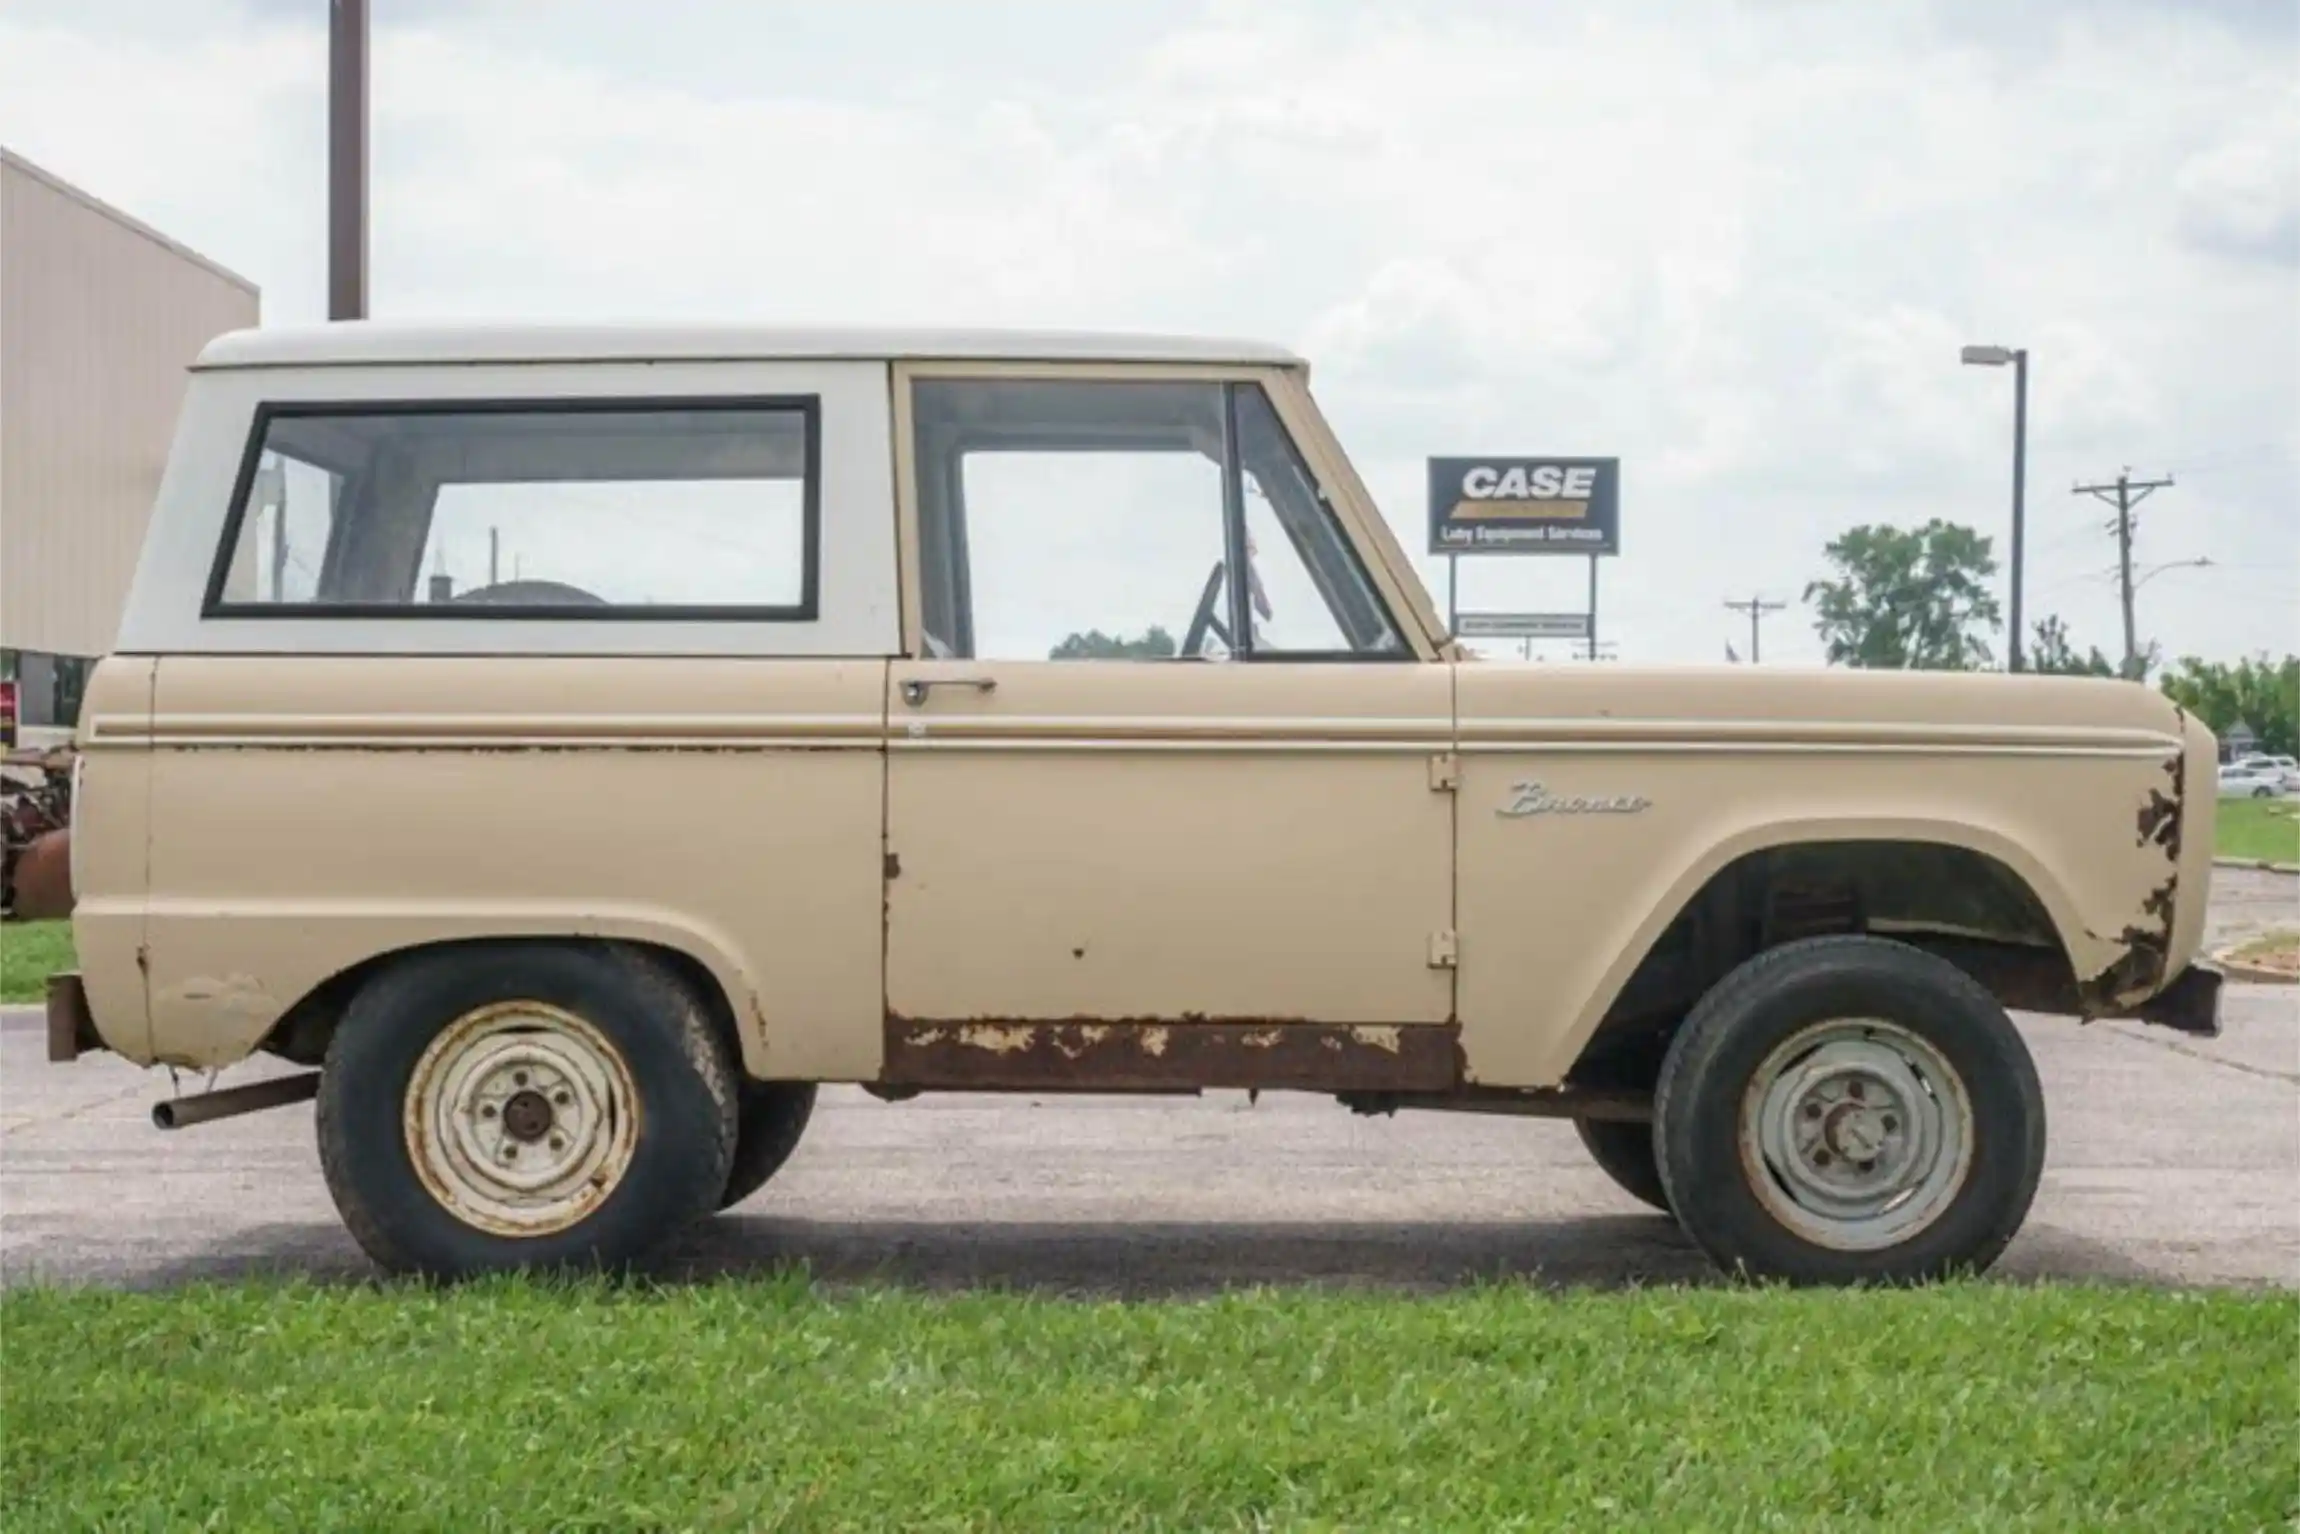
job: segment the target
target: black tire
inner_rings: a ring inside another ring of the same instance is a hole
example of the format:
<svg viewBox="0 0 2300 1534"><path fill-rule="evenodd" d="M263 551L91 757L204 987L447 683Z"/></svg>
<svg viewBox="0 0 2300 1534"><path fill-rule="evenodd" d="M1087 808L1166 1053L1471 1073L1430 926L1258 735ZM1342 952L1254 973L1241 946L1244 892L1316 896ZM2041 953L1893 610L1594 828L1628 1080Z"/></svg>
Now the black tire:
<svg viewBox="0 0 2300 1534"><path fill-rule="evenodd" d="M1652 1124L1614 1120L1575 1119L1574 1127L1597 1166L1630 1196L1664 1213L1671 1212L1656 1156Z"/></svg>
<svg viewBox="0 0 2300 1534"><path fill-rule="evenodd" d="M1668 1201L1686 1230L1724 1269L1759 1278L1818 1285L1925 1282L1988 1268L2025 1220L2042 1172L2046 1138L2045 1104L2031 1057L2004 1010L1989 993L1953 965L1908 945L1878 938L1837 936L1798 941L1761 954L1727 975L1697 1005L1670 1046L1656 1091L1656 1146ZM1948 1064L1970 1105L1970 1155L1963 1180L1931 1220L1891 1245L1855 1251L1809 1239L1770 1211L1750 1181L1769 1172L1747 1167L1741 1151L1741 1115L1752 1080L1775 1051L1815 1024L1878 1018L1912 1034Z"/></svg>
<svg viewBox="0 0 2300 1534"><path fill-rule="evenodd" d="M412 954L374 975L353 997L328 1048L316 1108L320 1160L339 1212L360 1246L384 1269L451 1280L503 1270L615 1269L640 1259L681 1228L710 1213L729 1176L736 1130L736 1074L707 1008L668 969L636 950L613 945L510 942L461 945ZM502 1234L468 1221L433 1192L419 1172L402 1121L411 1082L428 1045L454 1022L492 1004L535 1001L577 1017L603 1038L625 1068L637 1100L628 1163L605 1197L578 1220L546 1234Z"/></svg>
<svg viewBox="0 0 2300 1534"><path fill-rule="evenodd" d="M815 1105L817 1088L811 1083L745 1081L740 1088L737 1137L727 1184L717 1204L720 1211L736 1206L763 1187L786 1162L800 1141Z"/></svg>

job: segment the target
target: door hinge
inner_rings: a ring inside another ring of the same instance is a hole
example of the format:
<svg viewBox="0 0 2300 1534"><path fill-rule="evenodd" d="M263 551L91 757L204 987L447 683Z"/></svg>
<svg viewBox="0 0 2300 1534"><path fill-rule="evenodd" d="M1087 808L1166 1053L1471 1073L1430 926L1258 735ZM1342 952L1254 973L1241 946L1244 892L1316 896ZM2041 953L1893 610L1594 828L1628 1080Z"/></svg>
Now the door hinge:
<svg viewBox="0 0 2300 1534"><path fill-rule="evenodd" d="M1456 967L1458 959L1458 941L1456 932L1452 929L1440 929L1430 935L1428 964L1430 968L1447 969Z"/></svg>
<svg viewBox="0 0 2300 1534"><path fill-rule="evenodd" d="M1450 792L1458 790L1460 781L1460 767L1458 755L1449 752L1433 755L1429 760L1429 786L1432 792Z"/></svg>

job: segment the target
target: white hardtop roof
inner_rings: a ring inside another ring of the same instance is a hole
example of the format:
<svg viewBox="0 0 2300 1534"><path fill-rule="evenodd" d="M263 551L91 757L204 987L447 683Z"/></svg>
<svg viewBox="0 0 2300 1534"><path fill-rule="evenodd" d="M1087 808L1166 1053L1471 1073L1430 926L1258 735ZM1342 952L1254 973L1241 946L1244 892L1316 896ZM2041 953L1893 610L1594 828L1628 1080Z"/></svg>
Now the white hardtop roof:
<svg viewBox="0 0 2300 1534"><path fill-rule="evenodd" d="M350 322L235 330L212 339L192 365L205 369L284 367L661 360L924 359L1215 363L1302 366L1302 359L1283 348L1255 341L1178 336L1019 330L821 328L713 325Z"/></svg>

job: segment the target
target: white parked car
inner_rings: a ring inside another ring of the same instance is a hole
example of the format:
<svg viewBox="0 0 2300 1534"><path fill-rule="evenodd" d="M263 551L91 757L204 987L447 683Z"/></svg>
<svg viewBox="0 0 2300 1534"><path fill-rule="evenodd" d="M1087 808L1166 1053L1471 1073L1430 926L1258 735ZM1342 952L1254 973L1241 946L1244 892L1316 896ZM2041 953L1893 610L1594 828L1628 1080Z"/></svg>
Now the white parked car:
<svg viewBox="0 0 2300 1534"><path fill-rule="evenodd" d="M2276 781L2279 791L2287 793L2300 792L2300 761L2289 755L2249 754L2232 760L2229 768L2267 775Z"/></svg>
<svg viewBox="0 0 2300 1534"><path fill-rule="evenodd" d="M2283 774L2272 768L2232 764L2221 768L2218 777L2218 798L2274 798L2287 791Z"/></svg>

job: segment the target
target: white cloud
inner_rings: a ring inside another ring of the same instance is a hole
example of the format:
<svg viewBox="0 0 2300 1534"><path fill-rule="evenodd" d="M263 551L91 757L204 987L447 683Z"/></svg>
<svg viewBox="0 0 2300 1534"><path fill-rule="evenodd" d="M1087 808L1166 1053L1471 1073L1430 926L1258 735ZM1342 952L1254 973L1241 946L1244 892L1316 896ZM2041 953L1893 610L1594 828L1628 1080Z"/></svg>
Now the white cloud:
<svg viewBox="0 0 2300 1534"><path fill-rule="evenodd" d="M1616 452L1625 459L1627 554L1606 569L1605 624L1631 658L1714 658L1734 626L1724 594L1796 595L1830 534L1856 521L1959 517L2003 538L2011 414L2008 376L1957 366L1965 340L2032 348L2030 615L2063 611L2083 643L2117 632L2097 507L2066 490L2127 463L2184 477L2149 507L2142 548L2153 561L2209 553L2229 568L2153 583L2142 622L2177 652L2289 646L2300 599L2300 210L2292 27L2256 7L1746 4L1057 6L554 6L550 17L507 3L376 7L375 293L378 312L1052 324L1247 331L1306 349L1318 391L1410 548L1421 544L1422 456L1463 449ZM262 281L273 320L315 316L321 292L323 8L116 2L14 6L0 21L0 139ZM1466 577L1481 601L1575 602L1584 574L1570 562L1493 562ZM1773 621L1768 656L1816 658L1808 620L1795 611Z"/></svg>

